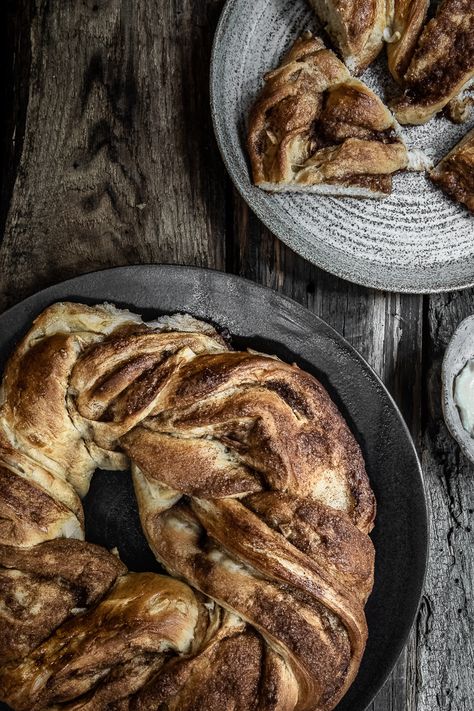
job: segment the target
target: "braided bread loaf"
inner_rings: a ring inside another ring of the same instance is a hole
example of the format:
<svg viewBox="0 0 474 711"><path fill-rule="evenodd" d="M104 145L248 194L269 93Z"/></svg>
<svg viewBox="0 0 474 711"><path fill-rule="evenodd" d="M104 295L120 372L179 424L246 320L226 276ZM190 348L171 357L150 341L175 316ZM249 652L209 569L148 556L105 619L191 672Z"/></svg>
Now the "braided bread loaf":
<svg viewBox="0 0 474 711"><path fill-rule="evenodd" d="M127 711L231 711L332 710L356 676L367 638L364 605L373 585L374 552L368 535L373 525L375 505L358 445L326 391L312 376L275 358L252 352L234 352L212 327L189 318L171 317L163 322L144 324L139 317L108 305L92 307L59 302L40 315L7 364L0 395L0 625L5 632L0 642L0 698L17 711L48 709ZM95 468L125 469L130 463L143 529L154 555L171 576L129 572L113 554L84 541L82 501Z"/></svg>

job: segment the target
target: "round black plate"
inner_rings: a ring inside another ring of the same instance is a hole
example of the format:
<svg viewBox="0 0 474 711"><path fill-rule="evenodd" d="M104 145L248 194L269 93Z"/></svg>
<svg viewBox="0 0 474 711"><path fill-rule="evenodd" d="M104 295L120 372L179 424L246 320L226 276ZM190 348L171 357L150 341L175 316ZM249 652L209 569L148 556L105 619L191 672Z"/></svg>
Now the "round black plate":
<svg viewBox="0 0 474 711"><path fill-rule="evenodd" d="M373 537L376 550L375 586L366 608L369 630L368 644L357 679L338 707L338 711L363 711L386 680L406 641L416 614L423 586L427 559L428 535L427 511L421 471L413 443L399 411L382 383L361 356L337 333L323 321L296 303L274 292L237 277L207 270L172 266L138 266L112 269L89 274L58 284L27 299L0 316L0 370L19 337L26 331L34 317L48 305L59 300L74 300L89 303L109 301L137 312L147 320L164 313L186 312L230 330L236 347L250 347L295 362L321 380L347 420L363 451L369 476L377 499L378 511ZM99 472L95 474L90 491L85 501L87 539L110 547L117 546L125 563L133 570L159 570L141 532L130 477L123 472Z"/></svg>

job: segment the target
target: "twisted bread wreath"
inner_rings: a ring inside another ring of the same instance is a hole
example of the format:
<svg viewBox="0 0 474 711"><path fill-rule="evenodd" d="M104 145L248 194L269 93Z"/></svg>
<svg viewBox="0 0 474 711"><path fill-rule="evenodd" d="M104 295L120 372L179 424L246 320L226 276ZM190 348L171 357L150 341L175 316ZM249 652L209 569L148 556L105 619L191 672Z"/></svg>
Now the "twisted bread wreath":
<svg viewBox="0 0 474 711"><path fill-rule="evenodd" d="M0 698L19 711L46 709L129 711L192 711L286 711L297 710L328 711L336 705L357 674L367 635L363 606L372 588L374 556L368 533L372 529L375 506L359 447L326 391L312 376L279 360L253 352L236 352L209 326L191 319L171 317L163 324L144 324L139 317L108 305L94 307L59 302L40 314L6 366L0 397L0 626ZM114 555L85 541L81 501L95 468L125 469L130 461L143 529L155 555L172 577L148 573L130 573Z"/></svg>

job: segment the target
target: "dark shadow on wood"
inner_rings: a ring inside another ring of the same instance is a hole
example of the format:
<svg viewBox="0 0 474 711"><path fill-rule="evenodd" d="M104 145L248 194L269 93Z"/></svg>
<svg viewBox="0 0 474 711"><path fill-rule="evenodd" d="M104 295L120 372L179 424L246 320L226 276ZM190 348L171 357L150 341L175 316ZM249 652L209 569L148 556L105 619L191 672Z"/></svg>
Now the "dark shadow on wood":
<svg viewBox="0 0 474 711"><path fill-rule="evenodd" d="M0 90L0 244L3 237L7 215L22 149L28 99L30 64L31 60L30 27L34 9L32 0L4 0L0 5L0 63L3 68L3 77Z"/></svg>

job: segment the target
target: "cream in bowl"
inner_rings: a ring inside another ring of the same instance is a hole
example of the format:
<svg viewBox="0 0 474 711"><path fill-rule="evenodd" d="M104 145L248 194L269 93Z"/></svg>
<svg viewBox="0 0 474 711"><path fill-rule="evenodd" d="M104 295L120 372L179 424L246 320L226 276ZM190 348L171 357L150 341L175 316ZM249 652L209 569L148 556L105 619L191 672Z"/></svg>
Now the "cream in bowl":
<svg viewBox="0 0 474 711"><path fill-rule="evenodd" d="M464 429L469 433L471 437L474 436L474 360L470 359L465 365L455 379L454 388L454 400L458 408Z"/></svg>
<svg viewBox="0 0 474 711"><path fill-rule="evenodd" d="M456 330L449 344L444 357L442 368L442 402L444 418L449 431L459 444L462 452L474 463L474 315L463 320Z"/></svg>

